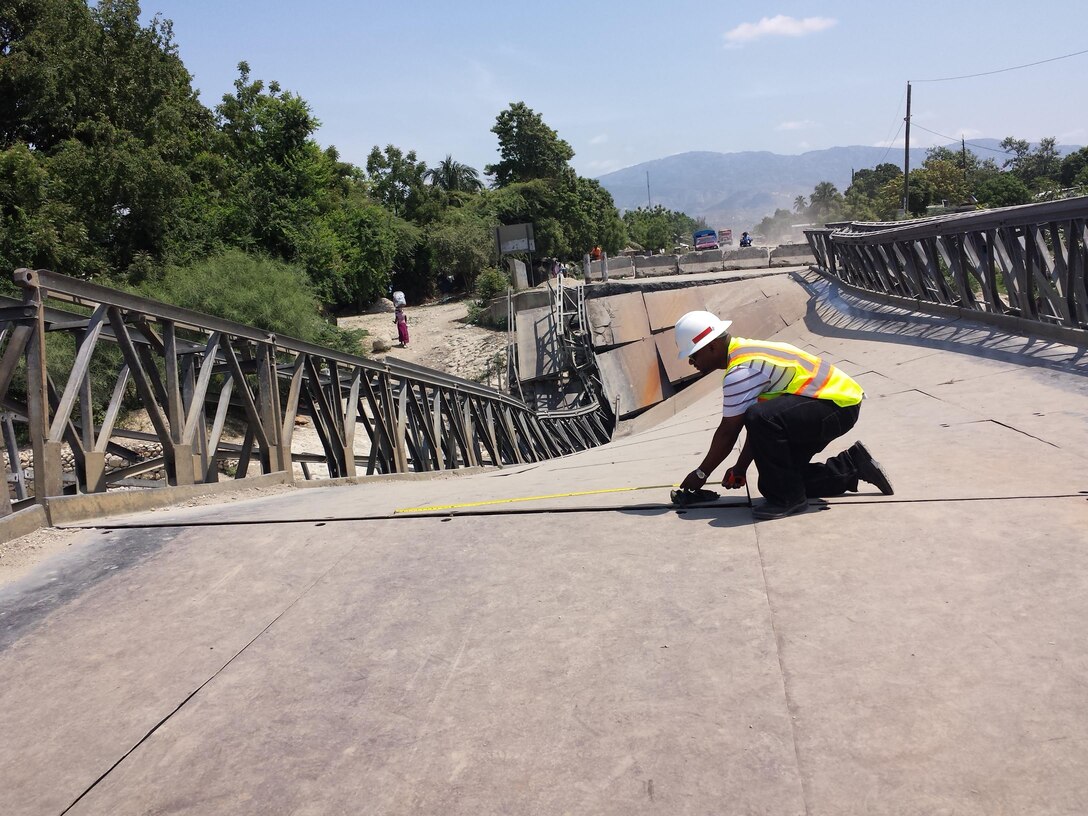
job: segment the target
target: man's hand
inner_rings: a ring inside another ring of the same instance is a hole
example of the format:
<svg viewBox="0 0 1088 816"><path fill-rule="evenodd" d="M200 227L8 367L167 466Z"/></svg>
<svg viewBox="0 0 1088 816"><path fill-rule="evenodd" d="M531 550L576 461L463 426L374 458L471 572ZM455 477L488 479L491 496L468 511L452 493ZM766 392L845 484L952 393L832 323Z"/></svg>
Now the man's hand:
<svg viewBox="0 0 1088 816"><path fill-rule="evenodd" d="M702 488L706 481L706 479L699 476L699 474L695 471L690 472L680 484L680 489L687 491L694 491Z"/></svg>
<svg viewBox="0 0 1088 816"><path fill-rule="evenodd" d="M726 472L721 484L728 489L738 489L746 485L746 471L737 469L736 467L730 467Z"/></svg>

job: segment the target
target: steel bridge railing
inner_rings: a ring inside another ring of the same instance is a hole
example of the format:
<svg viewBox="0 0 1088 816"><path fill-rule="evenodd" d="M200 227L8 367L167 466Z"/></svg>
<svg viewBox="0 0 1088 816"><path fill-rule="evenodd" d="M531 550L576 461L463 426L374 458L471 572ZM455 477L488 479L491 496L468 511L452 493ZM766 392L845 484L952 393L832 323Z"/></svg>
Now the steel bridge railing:
<svg viewBox="0 0 1088 816"><path fill-rule="evenodd" d="M253 461L264 474L293 470L293 461L314 461L315 456L291 452L296 416L309 415L319 438L330 477L443 470L482 465L500 466L545 460L602 444L610 439L610 425L599 406L538 415L515 397L467 380L394 359L377 362L44 270L17 269L14 278L23 299L0 298L0 401L9 465L4 477L15 493L15 506L76 492L98 493L130 484L134 476L164 469L168 486L213 482L223 478L222 459L238 460L233 478L245 478ZM127 444L141 435L115 428L133 388L155 431L141 436L161 444L162 456L145 458ZM32 479L20 465L12 420L24 423L33 455ZM69 335L75 348L61 374L49 352L51 335ZM0 499L0 516L13 511L10 489ZM225 430L241 427L242 443L224 441ZM123 467L107 468L107 456L127 462ZM72 460L67 473L61 458Z"/></svg>
<svg viewBox="0 0 1088 816"><path fill-rule="evenodd" d="M1060 201L933 217L904 222L839 224L804 232L821 271L855 287L882 295L911 299L923 310L927 303L939 307L953 307L1015 330L1032 330L1068 342L1085 343L1088 327L1088 196Z"/></svg>

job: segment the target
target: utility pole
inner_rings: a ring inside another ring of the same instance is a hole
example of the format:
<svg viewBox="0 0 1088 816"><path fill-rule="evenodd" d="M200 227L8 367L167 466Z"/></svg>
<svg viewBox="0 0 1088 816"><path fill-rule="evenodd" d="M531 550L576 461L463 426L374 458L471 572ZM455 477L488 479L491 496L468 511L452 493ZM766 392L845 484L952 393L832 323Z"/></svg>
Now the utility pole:
<svg viewBox="0 0 1088 816"><path fill-rule="evenodd" d="M909 80L907 84L906 98L905 135L904 168L903 208L905 216L909 211L909 165L910 131L911 87Z"/></svg>
<svg viewBox="0 0 1088 816"><path fill-rule="evenodd" d="M965 142L965 138L961 137L961 150L962 164L964 176L964 181L966 186L968 180L967 165Z"/></svg>
<svg viewBox="0 0 1088 816"><path fill-rule="evenodd" d="M652 201L650 193L650 184L649 173L647 170L646 173L647 197L648 199L648 209L652 209Z"/></svg>

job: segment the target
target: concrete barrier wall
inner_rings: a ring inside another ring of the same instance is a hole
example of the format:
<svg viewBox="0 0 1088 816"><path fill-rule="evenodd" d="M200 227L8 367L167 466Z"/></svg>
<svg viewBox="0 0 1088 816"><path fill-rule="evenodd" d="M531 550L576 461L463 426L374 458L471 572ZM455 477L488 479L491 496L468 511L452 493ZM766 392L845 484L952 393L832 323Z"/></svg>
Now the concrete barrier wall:
<svg viewBox="0 0 1088 816"><path fill-rule="evenodd" d="M752 247L729 250L710 250L681 254L608 258L609 279L657 277L681 274L691 274L717 271L797 265L816 261L807 243L784 245L770 252L765 248ZM603 261L591 261L587 280L601 281Z"/></svg>
<svg viewBox="0 0 1088 816"><path fill-rule="evenodd" d="M654 256L636 256L634 260L635 278L656 277L679 274L678 255L656 255Z"/></svg>
<svg viewBox="0 0 1088 816"><path fill-rule="evenodd" d="M815 258L808 243L782 244L770 252L769 266L788 266L815 263Z"/></svg>
<svg viewBox="0 0 1088 816"><path fill-rule="evenodd" d="M633 258L624 256L607 259L609 279L622 278L630 278L635 276L635 270ZM603 279L602 274L604 261L590 261L588 280L597 281Z"/></svg>
<svg viewBox="0 0 1088 816"><path fill-rule="evenodd" d="M732 270L752 268L764 268L769 266L768 252L765 248L747 247L723 252L722 266L726 270Z"/></svg>
<svg viewBox="0 0 1088 816"><path fill-rule="evenodd" d="M684 253L678 260L679 273L688 274L718 271L723 269L723 249Z"/></svg>
<svg viewBox="0 0 1088 816"><path fill-rule="evenodd" d="M532 289L513 293L513 305L515 313L550 305L552 301L552 293L546 289ZM505 320L507 316L507 298L505 294L491 300L488 305L490 317L494 320Z"/></svg>

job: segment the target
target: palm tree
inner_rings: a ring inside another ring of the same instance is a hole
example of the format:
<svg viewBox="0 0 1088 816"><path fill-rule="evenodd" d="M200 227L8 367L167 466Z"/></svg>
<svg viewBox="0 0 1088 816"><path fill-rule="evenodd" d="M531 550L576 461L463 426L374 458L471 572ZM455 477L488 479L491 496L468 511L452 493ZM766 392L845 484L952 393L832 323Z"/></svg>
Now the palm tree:
<svg viewBox="0 0 1088 816"><path fill-rule="evenodd" d="M836 200L839 195L836 187L830 182L824 181L816 185L810 199L814 206L828 207Z"/></svg>
<svg viewBox="0 0 1088 816"><path fill-rule="evenodd" d="M446 158L435 167L426 171L425 178L434 185L448 191L474 192L480 190L482 186L478 173L474 168L454 160L451 155L447 154Z"/></svg>
<svg viewBox="0 0 1088 816"><path fill-rule="evenodd" d="M794 201L794 209L796 213L800 214L804 212L807 206L807 201L804 195L798 195Z"/></svg>

